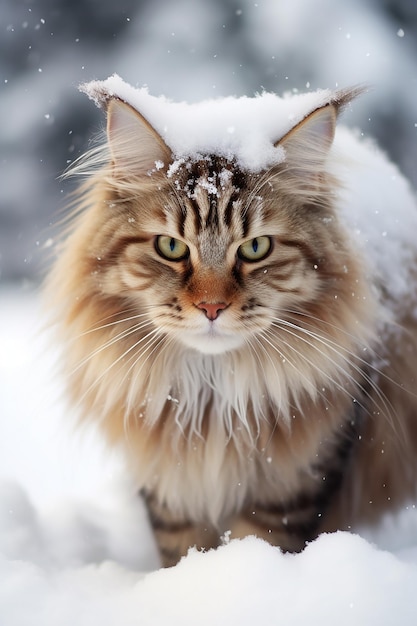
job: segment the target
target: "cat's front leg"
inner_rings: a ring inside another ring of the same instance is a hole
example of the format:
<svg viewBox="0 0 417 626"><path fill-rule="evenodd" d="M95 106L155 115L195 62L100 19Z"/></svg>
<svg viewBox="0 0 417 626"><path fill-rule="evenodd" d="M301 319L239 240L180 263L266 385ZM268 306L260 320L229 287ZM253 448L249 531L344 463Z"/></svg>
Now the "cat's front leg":
<svg viewBox="0 0 417 626"><path fill-rule="evenodd" d="M261 538L273 545L278 546L285 552L298 552L304 549L305 545L317 537L321 514L309 504L292 507L286 510L281 505L261 504L257 503L240 513L230 524L230 538L242 538L251 535Z"/></svg>
<svg viewBox="0 0 417 626"><path fill-rule="evenodd" d="M186 518L174 513L166 506L158 501L154 494L145 491L141 491L147 507L150 522L152 527L159 551L163 567L171 567L177 564L180 559L187 554L189 548L194 547L200 550L207 550L218 546L219 542L219 532L208 526L198 524Z"/></svg>

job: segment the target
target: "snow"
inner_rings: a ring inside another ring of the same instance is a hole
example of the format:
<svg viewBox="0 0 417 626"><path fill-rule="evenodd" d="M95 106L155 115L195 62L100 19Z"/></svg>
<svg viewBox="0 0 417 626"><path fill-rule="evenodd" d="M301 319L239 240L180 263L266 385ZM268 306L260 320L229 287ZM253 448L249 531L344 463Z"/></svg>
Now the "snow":
<svg viewBox="0 0 417 626"><path fill-rule="evenodd" d="M334 95L331 90L326 89L296 95L292 94L282 97L272 93L263 92L255 97L228 97L204 100L196 103L174 102L162 96L157 97L150 95L147 88L137 89L128 84L116 74L103 81L94 81L82 85L81 89L100 106L111 97L116 97L131 105L144 116L162 137L177 158L195 157L200 154L216 154L230 159L235 158L241 167L256 172L283 161L283 150L273 145L294 126L314 110L328 103Z"/></svg>
<svg viewBox="0 0 417 626"><path fill-rule="evenodd" d="M252 626L319 624L323 626L415 624L417 609L417 510L413 505L384 520L378 528L356 529L357 534L341 533L321 536L298 555L285 554L254 537L228 543L218 549L204 554L192 550L174 569L158 570L159 563L144 509L125 473L121 461L104 449L95 432L74 433L72 422L63 402L55 362L46 336L37 333L43 321L38 296L30 290L0 289L0 624L7 626L115 626L207 625Z"/></svg>
<svg viewBox="0 0 417 626"><path fill-rule="evenodd" d="M416 289L410 280L416 264L415 260L417 223L417 204L415 192L395 164L391 163L374 143L343 127L339 127L336 133L334 149L335 166L333 170L343 185L339 193L340 213L352 236L367 262L369 274L374 276L379 285L384 285L384 289L390 300L391 309L396 311L406 297L416 297Z"/></svg>

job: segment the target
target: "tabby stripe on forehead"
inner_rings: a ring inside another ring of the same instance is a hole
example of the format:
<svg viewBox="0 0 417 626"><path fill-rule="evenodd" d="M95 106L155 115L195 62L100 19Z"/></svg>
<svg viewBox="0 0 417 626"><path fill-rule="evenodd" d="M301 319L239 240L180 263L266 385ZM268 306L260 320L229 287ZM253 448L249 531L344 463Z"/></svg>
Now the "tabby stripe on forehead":
<svg viewBox="0 0 417 626"><path fill-rule="evenodd" d="M186 212L184 211L180 211L182 212L178 212L177 223L177 229L179 234L182 239L185 235L185 226Z"/></svg>
<svg viewBox="0 0 417 626"><path fill-rule="evenodd" d="M242 231L242 235L244 239L248 236L251 222L249 215L249 211L245 209L242 213L241 217Z"/></svg>
<svg viewBox="0 0 417 626"><path fill-rule="evenodd" d="M210 201L210 207L207 215L206 222L206 228L210 227L217 228L219 224L218 209L216 200L213 197Z"/></svg>
<svg viewBox="0 0 417 626"><path fill-rule="evenodd" d="M225 223L227 227L231 226L234 213L238 214L240 220L240 216L239 195L239 189L235 189L230 198L225 209L223 218Z"/></svg>
<svg viewBox="0 0 417 626"><path fill-rule="evenodd" d="M225 209L224 214L224 221L225 225L229 228L231 225L233 213L234 205L234 201L231 199L228 203Z"/></svg>
<svg viewBox="0 0 417 626"><path fill-rule="evenodd" d="M197 202L192 198L189 198L188 203L189 201L189 206L191 207L194 217L194 226L197 233L199 233L202 229L202 223L200 209Z"/></svg>
<svg viewBox="0 0 417 626"><path fill-rule="evenodd" d="M249 207L241 207L237 204L242 195L242 191L246 189L248 185L248 178L252 176L237 169L233 171L233 182L234 192L230 200L230 210L227 206L227 211L230 211L230 224L232 219L234 209L239 212L238 217L242 225L242 236L247 237L248 236L251 223Z"/></svg>

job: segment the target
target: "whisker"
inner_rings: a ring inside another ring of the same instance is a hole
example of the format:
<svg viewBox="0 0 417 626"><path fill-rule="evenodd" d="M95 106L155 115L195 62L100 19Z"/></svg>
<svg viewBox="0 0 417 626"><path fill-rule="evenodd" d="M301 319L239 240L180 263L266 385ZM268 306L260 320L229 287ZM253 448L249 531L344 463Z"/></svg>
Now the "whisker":
<svg viewBox="0 0 417 626"><path fill-rule="evenodd" d="M147 352L148 348L158 341L164 336L160 329L158 328L155 333L151 336L150 332L145 338L149 340L141 347L141 351L139 355L133 353L127 361L127 364L131 363L128 370L127 370L124 378L128 377L130 373L138 361L141 356ZM141 367L141 369L146 362L149 356L149 354L145 360ZM135 374L135 378L137 377Z"/></svg>
<svg viewBox="0 0 417 626"><path fill-rule="evenodd" d="M116 325L132 321L140 318L147 317L148 313L142 313L140 314L136 314L129 317L125 317L116 320L99 326L95 326L79 334L75 339L75 340L98 331L106 329ZM107 317L113 317L113 315ZM105 317L102 321L105 321Z"/></svg>
<svg viewBox="0 0 417 626"><path fill-rule="evenodd" d="M279 320L280 325L284 324L311 337L327 347L334 352L344 358L351 368L355 370L370 386L378 395L380 392L379 388L366 371L366 369L371 369L376 373L383 376L383 372L358 355L358 354L339 344L333 340L314 331L305 328L287 320ZM351 358L346 358L347 355L365 366L365 370L357 365ZM386 400L381 394L380 399L385 404ZM352 335L348 335L354 339L356 338ZM333 326L337 329L339 327Z"/></svg>
<svg viewBox="0 0 417 626"><path fill-rule="evenodd" d="M110 327L114 325L147 316L149 312L155 309L157 305L147 305L145 306L141 305L142 312L126 317L121 317L138 310L138 306L133 304L132 306L124 308L100 319L92 326L77 336L77 337L82 337L90 333ZM103 323L112 318L117 318L113 322Z"/></svg>
<svg viewBox="0 0 417 626"><path fill-rule="evenodd" d="M315 334L336 346L339 347L365 364L369 365L368 361L361 358L358 354L339 344L331 339L327 336L323 336L317 333L316 326L315 324L306 321L306 319L312 320L313 322L317 322L321 325L326 326L336 331L344 336L354 343L357 342L357 338L354 334L347 331L342 327L331 322L305 312L289 309L283 309L283 312L302 319L302 325L292 321L287 320L290 324L294 324L294 328L304 328L305 326L309 326ZM384 360L382 356L375 352L374 348L372 348L372 353L382 361ZM364 348L368 348L367 344Z"/></svg>
<svg viewBox="0 0 417 626"><path fill-rule="evenodd" d="M130 386L130 390L135 389L137 380L144 367L155 352L159 347L161 350L160 355L168 348L173 339L167 337L159 328L158 332L143 346L139 354L135 354L131 356L128 362L132 361L121 382L120 385L125 381L136 366L145 353L148 352L147 356L143 361L139 368L135 373ZM125 431L128 432L129 426L129 416L132 411L132 404L136 399L136 397L132 398L130 397L134 394L130 393L127 398L124 422Z"/></svg>
<svg viewBox="0 0 417 626"><path fill-rule="evenodd" d="M250 348L252 354L254 354L264 375L265 380L266 378L266 373L264 364L258 353L257 346L253 345L253 341L257 343L261 348L262 346L258 337L255 336L250 338L248 337L245 338L245 342ZM257 438L260 434L260 426L258 420L256 420L257 426ZM276 373L276 368L274 363L269 354L268 355L271 363ZM233 432L229 434L233 437ZM276 379L279 380L278 374Z"/></svg>
<svg viewBox="0 0 417 626"><path fill-rule="evenodd" d="M90 353L89 355L79 362L77 366L70 372L70 376L74 375L76 372L93 358L99 354L115 344L131 335L143 330L148 326L152 326L152 322L150 320L146 320L125 329L113 337L108 340Z"/></svg>
<svg viewBox="0 0 417 626"><path fill-rule="evenodd" d="M84 400L87 395L92 391L111 370L121 361L125 359L127 355L137 348L142 342L148 340L148 344L145 344L146 347L152 339L150 341L148 338L160 333L159 329L154 329L130 346L115 359L93 382L85 391L80 399L80 403Z"/></svg>
<svg viewBox="0 0 417 626"><path fill-rule="evenodd" d="M266 355L274 370L276 375L276 381L280 388L280 395L282 395L280 380L280 376L277 370L276 365L270 354L268 350L265 350L265 347L260 340L258 336L255 335L251 338L256 341L261 350L263 355ZM264 364L262 360L258 354L257 348L253 345L251 340L247 339L246 338L246 342L249 346L256 357L266 378L266 373ZM278 426L278 420L274 420L272 427L269 434L267 442L265 447L267 447L272 440ZM258 437L259 433L260 425L258 421ZM269 342L265 337L264 339L268 344ZM283 354L283 358L285 358Z"/></svg>
<svg viewBox="0 0 417 626"><path fill-rule="evenodd" d="M278 347L272 341L267 338L267 333L272 339L276 339L275 334L269 329L262 330L262 336L269 346L277 352L280 356L282 358L292 366L297 373L297 375L303 378L310 388L312 387L313 383L288 357L288 354L283 354L282 346ZM289 349L289 352L294 353L300 356L312 366L312 368L317 370L334 382L332 378L316 366L291 344L280 338L280 343L283 343L285 347ZM315 387L315 391L324 399L326 398L323 393Z"/></svg>
<svg viewBox="0 0 417 626"><path fill-rule="evenodd" d="M363 379L376 394L382 405L380 407L373 398L374 405L387 416L391 423L393 408L379 388L366 371L354 363L352 359L345 356L346 355L352 356L360 361L369 368L369 363L359 357L344 347L329 339L288 321L277 318L273 325L285 331L289 334L306 343L317 351L321 355L335 366L337 370L343 374L347 379L360 389L365 396L371 398L370 394L366 387L345 370L342 365L333 359L316 345L298 333L304 334L308 337L327 347L331 351L342 357L347 365L353 370L359 374L361 379ZM338 388L348 393L340 384ZM359 401L350 394L351 400ZM324 371L320 370L319 371L328 377Z"/></svg>
<svg viewBox="0 0 417 626"><path fill-rule="evenodd" d="M314 330L310 331L315 334L317 338L321 338L328 343L345 352L356 360L364 365L386 380L399 388L403 389L400 383L388 375L381 369L375 366L370 362L362 357L358 354L341 345L329 338L319 334ZM336 325L321 319L321 318L302 312L289 309L284 309L284 311L294 315L305 317L321 323L330 327L354 341L358 340L353 334L349 333L344 329ZM385 358L382 355L375 351L374 347L371 347L372 353L380 362L384 362ZM310 324L303 319L303 324L315 328L314 324ZM304 327L294 323L295 328L302 330ZM412 392L408 392L415 396Z"/></svg>

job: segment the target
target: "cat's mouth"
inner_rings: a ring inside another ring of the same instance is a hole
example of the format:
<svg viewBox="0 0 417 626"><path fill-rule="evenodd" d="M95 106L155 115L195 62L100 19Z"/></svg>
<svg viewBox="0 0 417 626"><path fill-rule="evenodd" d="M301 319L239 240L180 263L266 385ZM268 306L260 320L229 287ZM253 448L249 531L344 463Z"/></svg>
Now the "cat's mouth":
<svg viewBox="0 0 417 626"><path fill-rule="evenodd" d="M244 343L244 339L242 335L235 332L231 332L219 327L217 321L208 321L206 327L197 329L189 330L181 335L181 340L185 345L205 354L219 354L240 348Z"/></svg>

